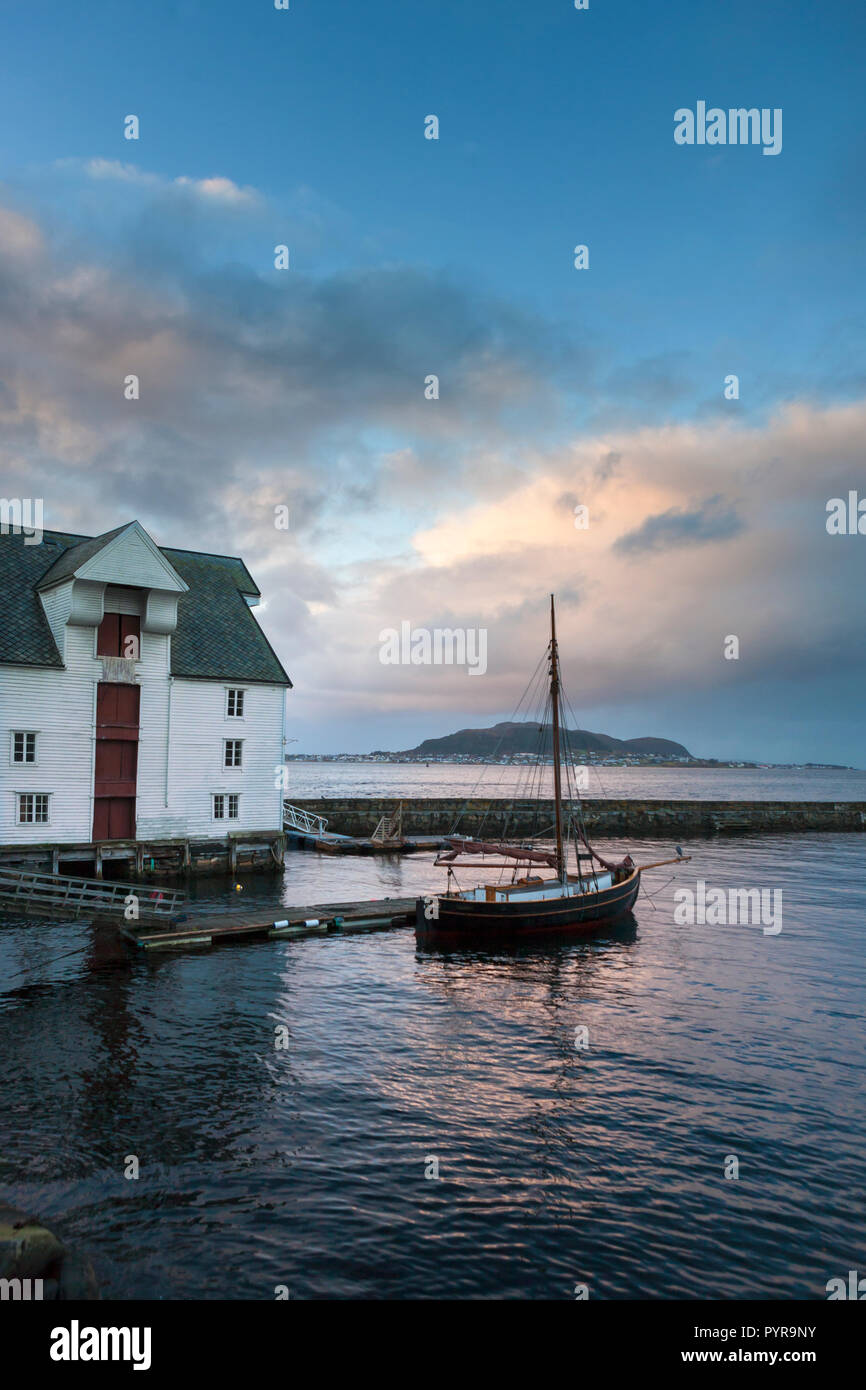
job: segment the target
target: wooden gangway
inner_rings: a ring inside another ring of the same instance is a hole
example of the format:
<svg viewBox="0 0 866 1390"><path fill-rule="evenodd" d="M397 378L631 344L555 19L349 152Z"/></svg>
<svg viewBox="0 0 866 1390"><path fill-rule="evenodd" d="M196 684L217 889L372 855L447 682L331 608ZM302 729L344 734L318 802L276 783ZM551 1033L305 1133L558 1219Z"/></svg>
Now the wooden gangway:
<svg viewBox="0 0 866 1390"><path fill-rule="evenodd" d="M0 869L0 910L16 915L48 915L53 917L108 916L131 920L171 922L187 897L182 890L151 885L138 885L28 872L10 869Z"/></svg>
<svg viewBox="0 0 866 1390"><path fill-rule="evenodd" d="M302 808L295 806L284 800L283 805L283 827L285 831L297 831L309 836L323 835L327 829L328 822L326 818L312 813Z"/></svg>
<svg viewBox="0 0 866 1390"><path fill-rule="evenodd" d="M283 801L283 828L289 842L295 846L328 854L359 855L403 853L442 848L446 844L441 835L414 835L410 838L404 837L402 831L403 802L399 803L396 811L380 818L372 834L366 838L327 831L328 819Z"/></svg>

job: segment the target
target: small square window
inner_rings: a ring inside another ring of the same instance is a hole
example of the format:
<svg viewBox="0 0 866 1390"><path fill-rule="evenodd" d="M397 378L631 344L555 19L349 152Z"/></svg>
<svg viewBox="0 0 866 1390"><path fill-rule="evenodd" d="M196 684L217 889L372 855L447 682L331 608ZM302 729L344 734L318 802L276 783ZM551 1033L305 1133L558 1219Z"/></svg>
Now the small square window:
<svg viewBox="0 0 866 1390"><path fill-rule="evenodd" d="M18 795L18 824L48 824L48 814L49 794L40 794L29 793Z"/></svg>
<svg viewBox="0 0 866 1390"><path fill-rule="evenodd" d="M13 741L12 762L18 764L33 764L36 760L36 732L20 731L13 731L12 737Z"/></svg>
<svg viewBox="0 0 866 1390"><path fill-rule="evenodd" d="M244 712L244 701L245 691L242 689L231 688L227 690L227 717L234 718L243 718Z"/></svg>
<svg viewBox="0 0 866 1390"><path fill-rule="evenodd" d="M239 794L214 794L213 799L213 816L215 820L227 819L237 819L239 814Z"/></svg>
<svg viewBox="0 0 866 1390"><path fill-rule="evenodd" d="M243 740L228 739L230 740L224 740L224 767L229 768L240 768L242 765L242 752Z"/></svg>

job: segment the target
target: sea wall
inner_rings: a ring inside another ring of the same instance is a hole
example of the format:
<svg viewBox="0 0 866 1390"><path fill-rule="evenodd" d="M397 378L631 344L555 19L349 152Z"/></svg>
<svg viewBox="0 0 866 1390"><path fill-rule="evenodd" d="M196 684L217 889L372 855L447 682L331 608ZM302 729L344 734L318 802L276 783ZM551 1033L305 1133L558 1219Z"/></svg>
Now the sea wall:
<svg viewBox="0 0 866 1390"><path fill-rule="evenodd" d="M729 833L768 833L818 831L866 831L866 802L796 802L617 800L587 800L583 802L586 826L597 835L616 836L662 837ZM553 824L553 803L499 799L424 798L403 800L403 834L448 834L458 822L461 833L494 837L503 834L524 836L541 833ZM400 802L392 798L322 798L292 801L297 806L327 819L329 831L355 836L369 836L382 816L394 814Z"/></svg>

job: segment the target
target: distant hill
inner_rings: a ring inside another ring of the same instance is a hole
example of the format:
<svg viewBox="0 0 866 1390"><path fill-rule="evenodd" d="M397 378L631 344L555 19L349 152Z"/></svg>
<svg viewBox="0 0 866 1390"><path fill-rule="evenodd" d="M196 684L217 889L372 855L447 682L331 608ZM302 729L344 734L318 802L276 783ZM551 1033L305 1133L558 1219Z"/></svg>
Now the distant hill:
<svg viewBox="0 0 866 1390"><path fill-rule="evenodd" d="M549 728L540 749L540 724L533 722L503 722L486 729L464 729L448 736L424 740L418 747L404 752L406 756L428 757L437 755L506 756L514 754L552 753L552 739ZM617 754L640 753L674 757L692 757L683 745L666 739L649 737L621 740L609 735L581 730L563 731L563 741L567 740L574 753L592 752Z"/></svg>

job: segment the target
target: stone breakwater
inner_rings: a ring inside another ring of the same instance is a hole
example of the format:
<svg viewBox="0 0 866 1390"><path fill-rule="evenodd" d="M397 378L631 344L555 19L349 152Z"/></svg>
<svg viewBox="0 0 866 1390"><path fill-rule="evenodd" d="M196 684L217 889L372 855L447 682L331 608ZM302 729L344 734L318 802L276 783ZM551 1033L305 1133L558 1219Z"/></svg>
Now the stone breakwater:
<svg viewBox="0 0 866 1390"><path fill-rule="evenodd" d="M866 802L763 802L624 800L584 800L583 805L587 829L599 836L671 837L702 836L724 833L841 832L866 831ZM402 800L404 835L440 835L450 833L458 822L460 833L494 838L499 835L522 836L541 834L554 823L553 800L539 802L498 799L423 798ZM361 837L370 836L382 816L394 814L400 802L393 798L320 798L292 801L294 805L327 819L330 832Z"/></svg>

